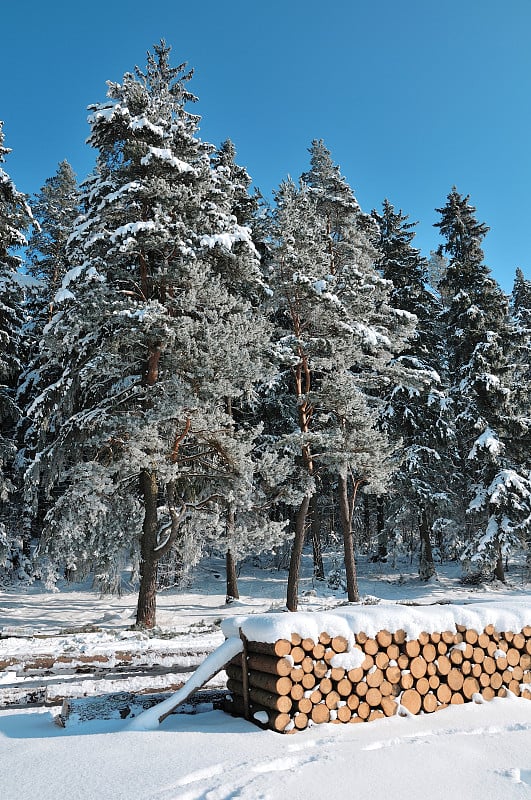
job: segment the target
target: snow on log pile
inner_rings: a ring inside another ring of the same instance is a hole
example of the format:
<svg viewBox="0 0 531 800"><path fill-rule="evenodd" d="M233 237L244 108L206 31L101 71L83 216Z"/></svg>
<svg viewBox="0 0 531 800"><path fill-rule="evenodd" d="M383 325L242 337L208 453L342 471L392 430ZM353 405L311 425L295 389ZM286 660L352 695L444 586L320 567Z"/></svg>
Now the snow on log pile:
<svg viewBox="0 0 531 800"><path fill-rule="evenodd" d="M397 714L430 713L454 704L486 700L511 693L531 700L531 611L515 602L436 606L379 605L346 607L332 613L284 613L232 618L221 624L226 637L242 636L244 650L226 666L230 696L223 707L228 712L280 732L288 732L325 722L362 722Z"/></svg>

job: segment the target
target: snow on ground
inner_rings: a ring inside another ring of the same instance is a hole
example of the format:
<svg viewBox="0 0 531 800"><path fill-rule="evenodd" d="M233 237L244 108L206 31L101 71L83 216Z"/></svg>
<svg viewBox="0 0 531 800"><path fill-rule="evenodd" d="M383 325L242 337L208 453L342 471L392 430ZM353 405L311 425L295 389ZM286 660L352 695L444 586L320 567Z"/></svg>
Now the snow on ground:
<svg viewBox="0 0 531 800"><path fill-rule="evenodd" d="M435 714L384 719L364 724L320 725L288 737L264 730L218 711L169 717L153 731L132 730L129 720L96 721L69 725L62 730L51 723L55 710L0 710L0 800L230 800L306 800L366 798L373 800L436 800L449 797L471 800L508 800L531 797L531 701L511 697L480 704L451 707ZM69 626L98 625L103 631L60 637L87 651L154 647L175 648L172 652L210 651L224 640L218 625L224 616L258 614L283 608L285 574L253 570L240 577L241 601L228 608L224 605L223 573L211 564L200 569L191 589L182 594L172 591L162 593L158 600L160 630L151 638L127 630L134 620L135 594L100 598L85 587L71 587L59 594L47 594L38 586L0 592L0 626L30 627L49 632ZM427 604L448 601L461 604L505 602L531 610L531 588L514 572L509 586L493 585L473 589L461 587L451 568L441 570L439 579L425 586L408 575L409 565L381 574L381 565L364 564L360 587L365 599ZM301 608L322 612L333 610L345 599L343 594L313 584L311 577L303 578ZM8 640L0 641L1 648L49 651L52 640Z"/></svg>

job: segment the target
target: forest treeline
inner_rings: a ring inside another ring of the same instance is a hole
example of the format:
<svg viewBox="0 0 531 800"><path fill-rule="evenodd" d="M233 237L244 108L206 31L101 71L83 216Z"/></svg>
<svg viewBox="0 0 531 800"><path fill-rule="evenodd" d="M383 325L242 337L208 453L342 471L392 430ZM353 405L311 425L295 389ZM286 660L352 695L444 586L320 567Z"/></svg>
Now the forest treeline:
<svg viewBox="0 0 531 800"><path fill-rule="evenodd" d="M308 169L297 182L284 180L270 204L255 190L229 139L217 148L199 139L186 65L170 66L170 49L163 41L148 54L146 69L125 73L122 83L110 83L106 100L89 108L90 144L96 151L96 168L80 186L66 160L33 198L23 195L0 168L0 572L4 581L37 576L52 586L60 577L91 574L102 590L117 590L125 564L132 564L139 576L138 624L154 626L157 585L178 579L208 551L226 555L228 597L237 596L237 565L244 557L272 551L285 555L288 568L287 608L296 610L301 556L305 542L312 543L315 579L324 579L323 543L341 545L347 600L357 601L356 549L378 559L403 549L418 558L420 578L430 579L440 559L460 559L464 581L503 580L510 553L531 552L531 283L518 268L511 297L504 294L485 264L481 244L489 228L477 219L469 198L452 188L437 214L441 245L428 260L414 245L415 225L386 198L381 209L365 213L322 140L312 141ZM0 123L0 163L9 157Z"/></svg>

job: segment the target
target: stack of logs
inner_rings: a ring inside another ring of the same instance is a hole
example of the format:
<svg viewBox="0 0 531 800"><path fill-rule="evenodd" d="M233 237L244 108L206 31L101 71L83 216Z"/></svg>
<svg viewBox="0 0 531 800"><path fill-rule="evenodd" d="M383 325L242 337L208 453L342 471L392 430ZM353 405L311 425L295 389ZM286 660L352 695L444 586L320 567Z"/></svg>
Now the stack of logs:
<svg viewBox="0 0 531 800"><path fill-rule="evenodd" d="M481 633L457 625L457 632L421 633L417 639L408 640L405 631L380 631L374 639L363 633L356 634L354 649L362 651L363 664L353 669L333 665L334 657L347 651L349 642L343 637L320 633L318 641L293 634L291 640L281 639L274 643L244 641L244 652L227 665L227 687L231 694L224 707L232 714L244 717L262 726L281 732L305 729L310 723L339 722L361 722L401 713L433 712L453 704L465 703L480 695L487 700L510 693L531 699L531 626L526 626L520 633L499 633L490 624Z"/></svg>

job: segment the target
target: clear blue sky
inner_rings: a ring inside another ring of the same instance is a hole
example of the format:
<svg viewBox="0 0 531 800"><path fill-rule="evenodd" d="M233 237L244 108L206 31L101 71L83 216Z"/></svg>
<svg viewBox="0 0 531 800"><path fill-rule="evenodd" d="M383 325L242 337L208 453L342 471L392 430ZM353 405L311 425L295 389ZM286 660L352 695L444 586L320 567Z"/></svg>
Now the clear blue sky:
<svg viewBox="0 0 531 800"><path fill-rule="evenodd" d="M385 197L419 223L416 243L427 256L439 242L434 208L442 206L452 185L470 196L480 219L492 228L485 242L486 262L506 290L510 290L517 265L531 279L531 0L327 0L269 0L263 4L240 0L104 0L76 4L68 0L33 0L3 4L0 16L0 116L10 153L4 166L22 192L34 193L65 157L82 179L91 169L95 155L84 143L88 133L86 105L105 100L106 80L118 81L137 64L144 67L146 51L163 36L173 47L173 64L186 60L196 71L190 88L198 95L202 138L217 144L230 136L254 183L267 195L288 173L297 178L308 166L308 148L313 138L323 138L366 211L379 206Z"/></svg>

